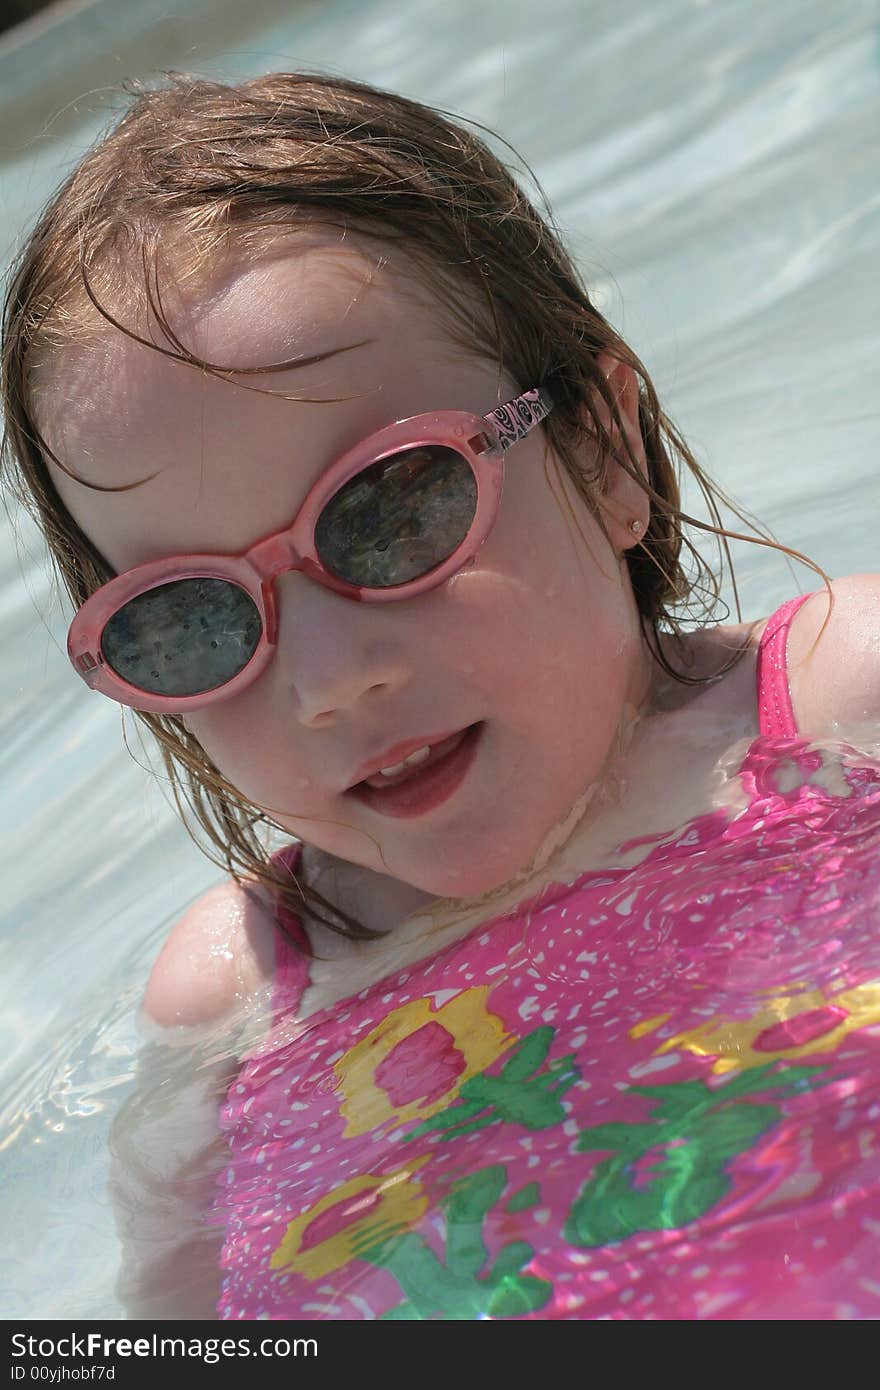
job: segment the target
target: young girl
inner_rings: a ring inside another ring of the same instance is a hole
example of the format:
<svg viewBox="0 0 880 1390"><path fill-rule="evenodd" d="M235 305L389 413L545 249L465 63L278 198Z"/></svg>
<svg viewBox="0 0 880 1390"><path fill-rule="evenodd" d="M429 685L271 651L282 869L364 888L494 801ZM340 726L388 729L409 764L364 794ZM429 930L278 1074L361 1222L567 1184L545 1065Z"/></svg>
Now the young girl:
<svg viewBox="0 0 880 1390"><path fill-rule="evenodd" d="M9 452L75 605L69 658L86 684L137 712L159 740L180 807L187 801L230 876L190 910L169 937L146 987L145 1014L164 1043L186 1042L187 1080L174 1083L163 1043L150 1051L156 1082L133 1100L116 1138L124 1297L133 1315L305 1318L877 1317L880 995L877 718L880 711L880 576L836 579L753 624L682 623L694 595L719 593L697 552L687 573L676 464L699 480L723 540L714 490L663 413L643 366L591 304L556 236L482 141L421 105L341 79L277 75L232 88L180 78L144 95L59 192L24 251L7 301L4 370Z"/></svg>

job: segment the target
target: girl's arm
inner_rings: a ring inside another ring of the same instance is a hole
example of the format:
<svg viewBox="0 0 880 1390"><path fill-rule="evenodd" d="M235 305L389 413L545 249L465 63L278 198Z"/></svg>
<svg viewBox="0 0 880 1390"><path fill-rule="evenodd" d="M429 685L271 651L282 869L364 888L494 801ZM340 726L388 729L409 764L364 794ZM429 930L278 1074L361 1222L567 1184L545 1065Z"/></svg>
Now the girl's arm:
<svg viewBox="0 0 880 1390"><path fill-rule="evenodd" d="M218 1174L226 1159L226 1143L217 1126L218 1109L230 1079L229 1067L202 1065L184 1076L182 1064L192 1064L188 1052L154 1043L139 1060L135 1091L117 1115L111 1133L111 1193L121 1246L121 1257L116 1292L128 1318L154 1320L215 1319L220 1287L221 1230L209 1223Z"/></svg>
<svg viewBox="0 0 880 1390"><path fill-rule="evenodd" d="M219 1108L240 1065L239 1054L266 1027L261 1006L270 991L274 951L272 915L259 891L252 898L232 882L203 895L174 927L153 969L144 998L143 1022L153 1038L139 1058L135 1089L114 1120L110 1142L112 1161L110 1185L122 1250L117 1293L129 1318L189 1320L215 1318L220 1286L219 1258L224 1234L211 1219L218 1175L229 1155L218 1125Z"/></svg>

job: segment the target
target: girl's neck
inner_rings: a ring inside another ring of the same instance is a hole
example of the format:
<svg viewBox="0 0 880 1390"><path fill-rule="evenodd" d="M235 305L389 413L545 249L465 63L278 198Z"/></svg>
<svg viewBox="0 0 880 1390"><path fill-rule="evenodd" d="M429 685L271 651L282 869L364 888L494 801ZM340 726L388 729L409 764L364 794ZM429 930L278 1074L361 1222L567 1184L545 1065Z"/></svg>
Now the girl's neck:
<svg viewBox="0 0 880 1390"><path fill-rule="evenodd" d="M666 673L643 643L644 661L634 672L630 687L633 699L624 704L613 743L600 776L583 792L564 817L543 839L529 864L508 881L478 897L463 899L425 897L398 926L407 931L423 921L474 921L490 915L487 909L524 900L549 882L560 881L582 867L613 854L618 865L622 864L616 848L628 837L625 823L633 812L633 800L638 800L653 825L652 802L647 783L666 782L656 769L661 744L667 748L685 734L683 725L692 721L697 705L715 737L755 735L758 727L751 728L754 702L754 662L748 662L757 624L697 632L681 638L660 634L661 651L671 666L704 683L686 686ZM746 652L736 679L721 692L716 674L740 650ZM663 810L672 809L667 796L663 795ZM633 795L641 784L643 793Z"/></svg>

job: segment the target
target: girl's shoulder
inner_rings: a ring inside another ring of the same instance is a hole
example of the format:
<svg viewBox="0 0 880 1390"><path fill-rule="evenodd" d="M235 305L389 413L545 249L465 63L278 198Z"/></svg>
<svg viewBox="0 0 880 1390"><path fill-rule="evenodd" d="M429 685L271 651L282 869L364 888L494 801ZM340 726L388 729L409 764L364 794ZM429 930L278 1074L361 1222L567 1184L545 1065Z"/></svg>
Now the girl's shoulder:
<svg viewBox="0 0 880 1390"><path fill-rule="evenodd" d="M825 587L818 589L798 609L791 624L787 642L786 661L788 681L799 732L807 738L851 732L880 720L880 574L860 574L832 580L833 604Z"/></svg>
<svg viewBox="0 0 880 1390"><path fill-rule="evenodd" d="M157 1030L165 1043L186 1044L240 1026L251 1045L270 1023L280 930L274 898L260 882L246 880L241 884L229 879L205 893L174 924L153 967L142 1003L142 1018L149 1033ZM346 862L309 845L301 845L296 878L380 934L431 897L406 884ZM312 957L341 984L347 979L352 959L369 950L369 942L356 942L312 921L301 924ZM298 1014L316 963L290 943L283 956L293 970L284 989L288 1007L294 995ZM321 996L309 990L307 1013Z"/></svg>
<svg viewBox="0 0 880 1390"><path fill-rule="evenodd" d="M165 1042L188 1042L196 1035L231 1022L269 992L274 972L275 946L275 910L269 891L257 882L238 883L230 879L202 894L173 926L151 971L142 1003L142 1015L148 1027L158 1027Z"/></svg>

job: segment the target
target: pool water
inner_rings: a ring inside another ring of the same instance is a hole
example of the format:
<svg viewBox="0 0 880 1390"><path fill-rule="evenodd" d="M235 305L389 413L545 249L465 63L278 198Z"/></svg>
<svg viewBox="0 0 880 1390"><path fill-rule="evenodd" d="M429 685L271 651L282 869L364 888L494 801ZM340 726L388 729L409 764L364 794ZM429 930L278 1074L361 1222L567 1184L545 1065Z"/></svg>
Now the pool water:
<svg viewBox="0 0 880 1390"><path fill-rule="evenodd" d="M112 88L122 79L173 67L233 78L285 67L326 67L404 92L495 128L518 148L535 171L599 305L645 361L665 404L711 475L788 545L809 554L833 576L876 570L876 389L880 220L877 173L880 59L877 3L712 4L675 0L633 6L553 0L539 11L527 5L334 0L296 6L260 0L243 9L229 0L167 6L96 0L68 5L0 38L4 255L9 255L40 206L121 103ZM38 538L23 518L12 517L0 558L2 809L6 872L2 940L0 1183L6 1199L1 1311L5 1318L121 1317L114 1281L118 1244L107 1192L109 1127L121 1102L131 1094L138 1046L134 1009L163 936L184 907L219 876L178 827L163 785L150 782L132 719L123 719L135 758L124 751L119 712L72 680L64 653L66 611L49 584ZM767 550L740 546L734 554L743 618L758 618L819 580ZM875 970L868 943L842 942L841 957L864 985Z"/></svg>

